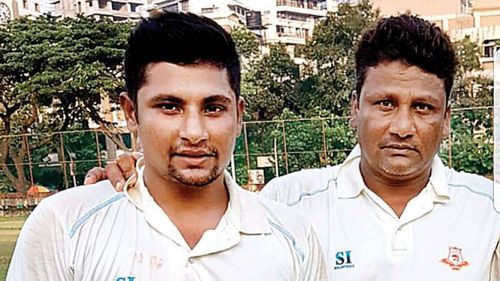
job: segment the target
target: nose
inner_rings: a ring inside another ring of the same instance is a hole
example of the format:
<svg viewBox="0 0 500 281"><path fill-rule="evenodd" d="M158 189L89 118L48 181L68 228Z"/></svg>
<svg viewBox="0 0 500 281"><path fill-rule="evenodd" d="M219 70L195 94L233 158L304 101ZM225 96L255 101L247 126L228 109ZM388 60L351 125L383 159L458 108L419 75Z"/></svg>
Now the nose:
<svg viewBox="0 0 500 281"><path fill-rule="evenodd" d="M208 139L208 132L204 123L202 114L194 113L186 113L179 132L180 137L182 140L194 145L199 144Z"/></svg>
<svg viewBox="0 0 500 281"><path fill-rule="evenodd" d="M414 120L410 110L401 107L397 111L393 116L390 125L389 132L394 135L396 135L401 138L406 138L410 137L414 135L416 130Z"/></svg>

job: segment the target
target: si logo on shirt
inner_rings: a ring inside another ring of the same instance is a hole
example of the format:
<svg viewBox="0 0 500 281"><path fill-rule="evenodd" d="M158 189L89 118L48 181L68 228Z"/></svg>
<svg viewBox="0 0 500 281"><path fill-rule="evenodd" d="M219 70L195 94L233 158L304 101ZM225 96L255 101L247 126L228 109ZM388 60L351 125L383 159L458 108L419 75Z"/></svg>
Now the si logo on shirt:
<svg viewBox="0 0 500 281"><path fill-rule="evenodd" d="M335 266L334 268L335 270L347 268L354 268L355 265L352 263L351 258L351 250L346 250L348 251L342 251L336 252L335 257Z"/></svg>
<svg viewBox="0 0 500 281"><path fill-rule="evenodd" d="M128 276L126 277L117 277L115 281L135 281L135 278L137 278L132 276Z"/></svg>

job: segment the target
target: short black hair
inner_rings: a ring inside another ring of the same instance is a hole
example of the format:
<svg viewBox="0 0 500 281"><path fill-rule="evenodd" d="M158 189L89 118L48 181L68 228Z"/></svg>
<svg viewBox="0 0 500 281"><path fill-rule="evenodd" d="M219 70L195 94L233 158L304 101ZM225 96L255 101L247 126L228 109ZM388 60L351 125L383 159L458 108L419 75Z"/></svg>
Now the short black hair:
<svg viewBox="0 0 500 281"><path fill-rule="evenodd" d="M418 67L427 73L434 74L444 82L446 96L446 100L449 100L450 95L458 62L451 42L448 36L436 25L418 17L405 14L381 19L374 26L363 34L359 42L355 53L356 75L356 88L357 98L359 99L366 76L367 69L385 61L393 61L400 60L409 65L413 65Z"/></svg>
<svg viewBox="0 0 500 281"><path fill-rule="evenodd" d="M130 34L124 62L126 87L128 94L136 107L137 103L137 93L141 86L145 83L147 66L152 63L165 62L181 65L198 65L205 64L212 65L220 69L226 69L230 86L238 99L240 93L241 67L235 45L229 33L214 21L210 19L190 13L181 13L161 11L156 13L153 17L142 19Z"/></svg>

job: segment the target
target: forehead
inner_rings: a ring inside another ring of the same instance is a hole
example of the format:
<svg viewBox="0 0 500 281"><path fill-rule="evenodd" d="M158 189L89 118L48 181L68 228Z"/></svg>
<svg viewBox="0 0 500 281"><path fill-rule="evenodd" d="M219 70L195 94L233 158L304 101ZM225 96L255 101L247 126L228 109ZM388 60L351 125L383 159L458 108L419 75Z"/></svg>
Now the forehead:
<svg viewBox="0 0 500 281"><path fill-rule="evenodd" d="M144 82L139 91L137 99L147 99L159 94L166 94L175 96L181 99L203 99L207 97L217 95L222 96L226 96L232 100L235 100L235 95L230 86L226 69L222 69L209 64L185 65L178 65L166 62L150 63L145 70Z"/></svg>
<svg viewBox="0 0 500 281"><path fill-rule="evenodd" d="M409 94L416 95L424 95L429 96L435 99L445 99L446 97L444 86L444 81L433 74L425 72L417 66L406 64L400 61L392 61L390 62L383 62L373 67L369 67L367 70L365 81L362 88L362 93L369 94L392 94L405 95Z"/></svg>

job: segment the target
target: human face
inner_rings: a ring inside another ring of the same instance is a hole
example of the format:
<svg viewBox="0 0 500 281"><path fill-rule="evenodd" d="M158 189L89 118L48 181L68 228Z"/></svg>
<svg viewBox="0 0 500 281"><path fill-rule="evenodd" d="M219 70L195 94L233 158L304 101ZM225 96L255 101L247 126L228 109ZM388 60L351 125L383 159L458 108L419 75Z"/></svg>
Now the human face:
<svg viewBox="0 0 500 281"><path fill-rule="evenodd" d="M126 94L122 95L121 102L127 117L128 128L133 132L137 132L143 149L145 166L145 180L160 184L176 184L200 187L205 186L220 178L227 165L234 147L236 137L240 134L242 113L244 109L244 104L242 100L237 100L235 95L230 86L226 71L207 64L182 66L164 62L160 62L147 65L145 82L139 90L137 96L137 109L133 108L133 103Z"/></svg>
<svg viewBox="0 0 500 281"><path fill-rule="evenodd" d="M386 180L400 180L416 178L429 173L433 157L437 152L443 137L449 134L450 113L446 103L446 98L443 81L435 75L424 72L418 67L405 64L400 61L381 62L376 66L368 68L365 81L361 90L359 100L353 100L352 109L351 125L357 129L358 139L361 149L361 170L364 175L374 175Z"/></svg>

